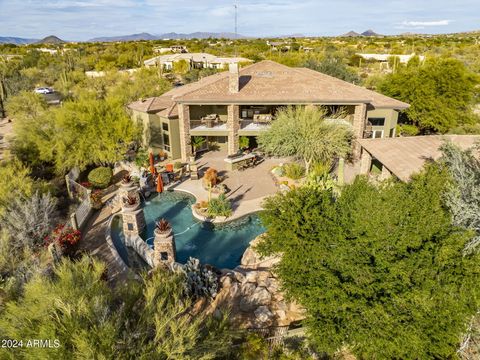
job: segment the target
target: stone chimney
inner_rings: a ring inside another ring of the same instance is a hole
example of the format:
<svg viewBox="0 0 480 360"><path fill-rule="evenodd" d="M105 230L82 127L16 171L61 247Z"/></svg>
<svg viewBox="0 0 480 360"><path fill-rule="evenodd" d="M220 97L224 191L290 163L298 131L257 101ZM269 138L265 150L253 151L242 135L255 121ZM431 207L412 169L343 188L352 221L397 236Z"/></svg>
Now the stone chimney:
<svg viewBox="0 0 480 360"><path fill-rule="evenodd" d="M238 93L239 91L239 69L238 64L234 63L230 63L229 66L229 93Z"/></svg>

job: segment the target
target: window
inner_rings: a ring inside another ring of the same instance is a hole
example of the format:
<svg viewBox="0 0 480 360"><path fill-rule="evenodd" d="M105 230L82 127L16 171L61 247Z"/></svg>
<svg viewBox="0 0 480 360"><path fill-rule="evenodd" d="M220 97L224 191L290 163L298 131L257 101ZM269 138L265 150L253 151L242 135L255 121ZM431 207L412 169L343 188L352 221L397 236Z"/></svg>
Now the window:
<svg viewBox="0 0 480 360"><path fill-rule="evenodd" d="M163 131L169 131L169 127L168 123L162 123L162 127Z"/></svg>
<svg viewBox="0 0 480 360"><path fill-rule="evenodd" d="M168 134L164 133L162 137L163 137L163 146L164 150L169 151L170 151L170 147L169 136Z"/></svg>
<svg viewBox="0 0 480 360"><path fill-rule="evenodd" d="M383 138L383 135L384 131L382 130L373 130L372 133L372 138Z"/></svg>
<svg viewBox="0 0 480 360"><path fill-rule="evenodd" d="M384 126L385 122L385 118L368 118L368 120L371 124L373 126Z"/></svg>
<svg viewBox="0 0 480 360"><path fill-rule="evenodd" d="M129 231L133 231L134 229L134 227L132 223L127 223L127 228Z"/></svg>
<svg viewBox="0 0 480 360"><path fill-rule="evenodd" d="M160 255L161 260L165 261L168 260L168 253L166 252L161 252Z"/></svg>

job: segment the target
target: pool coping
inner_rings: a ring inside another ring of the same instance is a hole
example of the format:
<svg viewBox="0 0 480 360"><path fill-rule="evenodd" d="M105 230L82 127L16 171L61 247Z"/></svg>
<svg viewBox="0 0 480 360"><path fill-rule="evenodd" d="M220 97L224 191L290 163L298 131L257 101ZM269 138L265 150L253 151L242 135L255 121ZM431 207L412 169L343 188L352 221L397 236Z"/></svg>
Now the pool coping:
<svg viewBox="0 0 480 360"><path fill-rule="evenodd" d="M191 206L192 215L198 220L209 223L218 224L223 224L228 223L235 220L243 218L245 216L257 213L263 211L264 209L261 205L267 196L262 196L264 197L244 201L240 204L236 210L234 210L232 215L226 218L222 217L209 218L209 217L201 215L194 209L194 205ZM176 191L186 193L193 196L196 202L200 201L199 200L196 194L191 191L185 189L177 188L168 188L168 191ZM249 208L251 203L253 204L251 208ZM241 211L237 210L241 207ZM240 206L243 204L243 207ZM243 208L247 207L247 209ZM247 206L244 205L247 204Z"/></svg>

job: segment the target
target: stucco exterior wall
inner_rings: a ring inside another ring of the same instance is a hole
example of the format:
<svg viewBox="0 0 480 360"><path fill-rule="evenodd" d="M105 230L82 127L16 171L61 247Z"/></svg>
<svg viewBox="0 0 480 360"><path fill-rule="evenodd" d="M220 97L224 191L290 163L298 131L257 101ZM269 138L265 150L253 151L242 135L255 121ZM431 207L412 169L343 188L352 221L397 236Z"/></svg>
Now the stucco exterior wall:
<svg viewBox="0 0 480 360"><path fill-rule="evenodd" d="M385 118L384 126L372 126L372 130L383 130L383 138L391 137L391 130L396 128L398 120L398 111L391 109L375 109L367 111L367 121L369 117L370 118ZM395 131L392 133L395 134Z"/></svg>

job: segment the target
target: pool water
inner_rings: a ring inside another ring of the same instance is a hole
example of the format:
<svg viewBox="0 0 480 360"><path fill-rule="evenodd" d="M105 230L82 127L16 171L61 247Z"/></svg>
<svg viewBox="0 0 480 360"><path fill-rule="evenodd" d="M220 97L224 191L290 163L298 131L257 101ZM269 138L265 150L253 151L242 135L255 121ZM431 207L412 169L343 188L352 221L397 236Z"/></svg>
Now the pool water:
<svg viewBox="0 0 480 360"><path fill-rule="evenodd" d="M177 262L184 263L191 257L198 258L201 263L214 265L218 268L233 268L240 264L241 257L251 241L265 231L257 215L253 214L224 225L216 225L199 221L193 217L191 207L195 200L193 196L177 192L165 192L145 201L144 210L147 226L141 236L149 245L153 247L153 233L155 226L155 221L159 218L165 218L170 222L175 236L177 255ZM121 226L120 220L112 223L112 237L114 241L118 239ZM120 250L119 254L123 257Z"/></svg>

